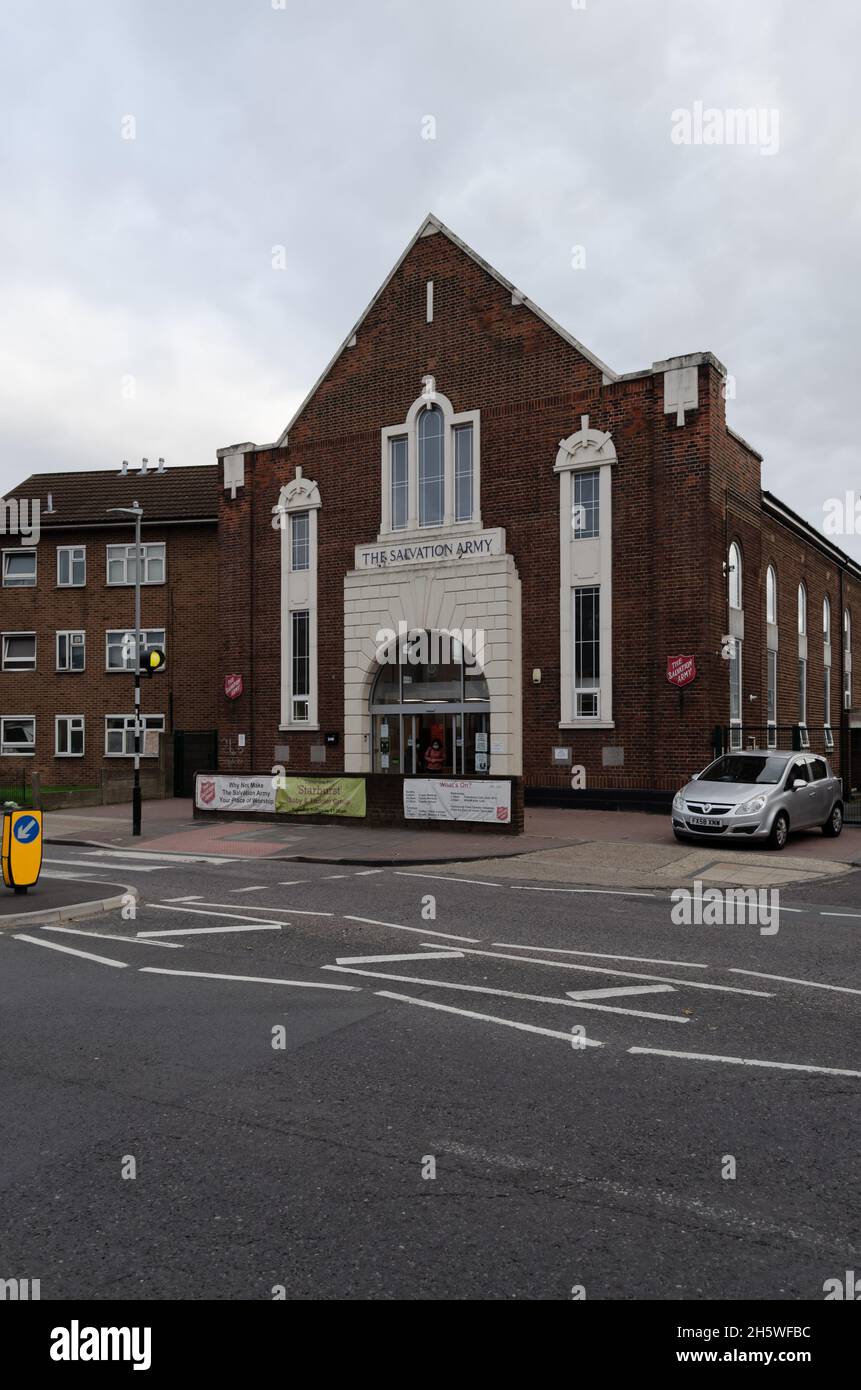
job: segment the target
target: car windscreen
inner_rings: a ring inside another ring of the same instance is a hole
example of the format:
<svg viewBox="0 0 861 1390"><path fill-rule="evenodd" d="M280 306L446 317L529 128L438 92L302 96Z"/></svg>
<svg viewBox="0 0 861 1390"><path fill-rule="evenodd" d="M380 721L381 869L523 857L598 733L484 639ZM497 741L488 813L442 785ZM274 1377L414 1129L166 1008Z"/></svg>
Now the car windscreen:
<svg viewBox="0 0 861 1390"><path fill-rule="evenodd" d="M701 775L701 780L712 782L757 784L767 784L774 785L780 782L786 767L786 760L765 755L761 757L724 755L706 768Z"/></svg>

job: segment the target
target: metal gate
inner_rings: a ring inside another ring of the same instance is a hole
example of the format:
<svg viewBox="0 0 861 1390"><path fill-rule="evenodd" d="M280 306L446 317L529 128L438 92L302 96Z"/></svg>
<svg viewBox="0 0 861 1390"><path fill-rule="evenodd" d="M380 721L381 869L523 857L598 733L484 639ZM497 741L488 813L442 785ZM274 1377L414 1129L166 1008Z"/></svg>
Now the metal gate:
<svg viewBox="0 0 861 1390"><path fill-rule="evenodd" d="M190 797L194 795L194 774L199 771L215 771L217 767L218 745L218 734L216 729L206 731L174 731L174 797Z"/></svg>

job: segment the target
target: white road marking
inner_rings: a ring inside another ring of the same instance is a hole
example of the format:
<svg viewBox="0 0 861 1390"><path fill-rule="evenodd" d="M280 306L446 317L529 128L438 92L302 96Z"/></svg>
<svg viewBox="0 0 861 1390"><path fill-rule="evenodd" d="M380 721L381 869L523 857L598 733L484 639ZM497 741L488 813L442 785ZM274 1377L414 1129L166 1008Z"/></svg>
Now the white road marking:
<svg viewBox="0 0 861 1390"><path fill-rule="evenodd" d="M603 989L580 991L566 991L569 997L576 1000L584 1000L662 992L675 992L675 988L671 985L657 984L650 984L641 986L612 987Z"/></svg>
<svg viewBox="0 0 861 1390"><path fill-rule="evenodd" d="M356 916L345 915L344 920L357 922L370 925L378 925L397 930L440 937L450 940L469 943L478 943L482 939L462 936L441 932L436 932L384 921Z"/></svg>
<svg viewBox="0 0 861 1390"><path fill-rule="evenodd" d="M69 928L62 926L55 926L43 925L41 930L50 932L72 934L125 942L133 944L148 944L139 940L137 936L129 937L113 934ZM182 949L181 945L177 943L154 941L152 945L165 948Z"/></svg>
<svg viewBox="0 0 861 1390"><path fill-rule="evenodd" d="M818 915L826 916L848 918L858 919L861 918L861 914L853 913L847 913L831 911L821 911ZM781 906L781 910L785 910Z"/></svg>
<svg viewBox="0 0 861 1390"><path fill-rule="evenodd" d="M428 952L351 957L336 958L337 965L381 963L409 960L432 960L462 958L463 954L460 950L438 951Z"/></svg>
<svg viewBox="0 0 861 1390"><path fill-rule="evenodd" d="M16 933L14 939L69 954L95 962L119 968L126 968L128 963L71 948L52 941L48 941L23 934Z"/></svg>
<svg viewBox="0 0 861 1390"><path fill-rule="evenodd" d="M738 968L731 968L729 973L736 973L779 982L791 983L813 988L818 988L855 995L861 995L861 989L833 985L825 983L775 975Z"/></svg>
<svg viewBox="0 0 861 1390"><path fill-rule="evenodd" d="M684 1015L669 1015L589 1002L572 1002L561 996L544 996L498 989L491 987L405 976L391 973L357 969L343 966L325 965L322 969L367 977L461 991L569 1007L575 1007L651 1020L685 1023L690 1023L690 1018Z"/></svg>
<svg viewBox="0 0 861 1390"><path fill-rule="evenodd" d="M260 913L269 909L259 909L258 914L253 916L228 912L212 911L205 905L197 907L170 906L160 903L148 903L146 908L156 910L163 910L171 912L182 912L197 915L203 915L209 918L223 918L239 922L246 922L258 925L261 921ZM290 922L277 922L278 926L290 926Z"/></svg>
<svg viewBox="0 0 861 1390"><path fill-rule="evenodd" d="M240 975L193 971L176 970L154 967L137 967L141 973L156 973L165 975L244 982L271 984L313 989L324 989L355 992L361 992L361 987L342 985L331 985L327 983L300 981L268 977L251 977Z"/></svg>
<svg viewBox="0 0 861 1390"><path fill-rule="evenodd" d="M396 875L426 879L439 882L447 882L462 883L477 886L486 886L498 888L504 886L499 883L444 875L436 875L405 871L395 871Z"/></svg>
<svg viewBox="0 0 861 1390"><path fill-rule="evenodd" d="M187 895L180 897L165 899L164 902L169 903L196 902L200 900L200 895Z"/></svg>
<svg viewBox="0 0 861 1390"><path fill-rule="evenodd" d="M262 906L258 907L258 914L266 912L282 912L286 911L291 915L307 915L325 917L333 917L335 913L327 911L318 911L300 910L287 905L280 907L270 907ZM198 905L199 909L224 908L235 908L235 904L211 903L199 900ZM212 912L208 915L236 916L237 914L229 912L225 913ZM196 909L175 909L191 911ZM150 906L159 906L159 904L150 904ZM282 925L289 925L287 922Z"/></svg>
<svg viewBox="0 0 861 1390"><path fill-rule="evenodd" d="M369 876L378 874L384 871L381 869L367 869L362 871L358 871L355 876Z"/></svg>
<svg viewBox="0 0 861 1390"><path fill-rule="evenodd" d="M245 893L253 891L263 891L268 885L258 885L256 886L248 886L229 890L238 893Z"/></svg>
<svg viewBox="0 0 861 1390"><path fill-rule="evenodd" d="M279 881L277 886L294 886L302 883L307 881L305 880L292 880L290 881Z"/></svg>
<svg viewBox="0 0 861 1390"><path fill-rule="evenodd" d="M591 894L620 896L655 897L651 892L628 890L611 890L594 888L543 887L524 885L509 885L514 891L528 891L558 893Z"/></svg>
<svg viewBox="0 0 861 1390"><path fill-rule="evenodd" d="M557 968L573 969L592 973L656 981L662 983L719 992L728 992L770 998L774 996L764 991L751 990L708 983L698 980L684 980L635 972L622 971L571 962L560 962L531 957L505 955L498 952L472 950L464 947L464 954L535 964Z"/></svg>
<svg viewBox="0 0 861 1390"><path fill-rule="evenodd" d="M226 926L170 929L155 931L138 932L137 936L142 939L157 938L176 935L186 935L193 936L203 934L237 933L254 931L269 930L273 931L282 929L281 924L265 923L257 923L249 925Z"/></svg>
<svg viewBox="0 0 861 1390"><path fill-rule="evenodd" d="M140 872L149 873L162 871L165 866L161 865L150 865L120 864L112 863L108 865L83 861L68 861L45 857L42 862L53 865L59 865L73 868L91 875L103 873L108 869L117 872Z"/></svg>
<svg viewBox="0 0 861 1390"><path fill-rule="evenodd" d="M350 874L327 874L322 877L327 880L344 879L354 876Z"/></svg>
<svg viewBox="0 0 861 1390"><path fill-rule="evenodd" d="M520 1022L460 1009L433 1001L413 997L387 991L374 991L379 996L423 1007L451 1013L474 1020L490 1022L518 1030L563 1040L571 1047L573 1039L571 1033L548 1029ZM603 1047L601 1042L581 1036L577 1041L578 1047Z"/></svg>
<svg viewBox="0 0 861 1390"><path fill-rule="evenodd" d="M857 1071L812 1065L777 1062L728 1056L672 1051L652 1048L632 1047L626 1050L631 1054L661 1056L689 1060L726 1063L736 1065L777 1069L819 1074L861 1078L861 1071Z"/></svg>
<svg viewBox="0 0 861 1390"><path fill-rule="evenodd" d="M601 959L609 959L634 963L645 963L688 968L709 969L707 964L682 961L635 957L562 948L553 948L522 943L498 942L492 942L492 946L500 946L523 950L541 951L556 954L564 954Z"/></svg>

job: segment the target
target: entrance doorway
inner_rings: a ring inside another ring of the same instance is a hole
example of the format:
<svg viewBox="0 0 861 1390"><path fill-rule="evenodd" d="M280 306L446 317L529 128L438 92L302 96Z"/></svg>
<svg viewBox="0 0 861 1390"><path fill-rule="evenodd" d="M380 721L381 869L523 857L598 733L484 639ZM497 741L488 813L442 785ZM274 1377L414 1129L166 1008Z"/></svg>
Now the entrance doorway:
<svg viewBox="0 0 861 1390"><path fill-rule="evenodd" d="M470 660L462 645L444 634L413 634L400 645L392 660L381 665L371 693L370 708L372 731L372 771L412 776L468 777L488 775L490 763L490 704L487 683L479 664ZM448 650L438 651L441 641L448 641ZM439 658L434 662L427 659L428 650ZM420 646L419 637L427 639Z"/></svg>

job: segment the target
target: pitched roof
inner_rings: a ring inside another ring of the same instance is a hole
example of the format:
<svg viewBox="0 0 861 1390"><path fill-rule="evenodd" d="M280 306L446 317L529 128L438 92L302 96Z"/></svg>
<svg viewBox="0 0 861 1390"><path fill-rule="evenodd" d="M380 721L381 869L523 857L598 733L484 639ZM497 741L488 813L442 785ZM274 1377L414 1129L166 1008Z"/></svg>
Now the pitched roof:
<svg viewBox="0 0 861 1390"><path fill-rule="evenodd" d="M124 476L117 469L36 473L6 494L6 499L25 498L40 500L40 527L110 524L119 520L107 514L110 507L129 506L136 500L144 509L143 523L172 521L215 520L218 514L218 466L214 464L167 468L160 474L153 467L145 476L132 469ZM50 494L52 510L47 509Z"/></svg>
<svg viewBox="0 0 861 1390"><path fill-rule="evenodd" d="M321 384L360 328L365 318L396 274L415 244L424 236L441 233L479 265L511 294L513 303L521 304L539 318L572 347L601 371L608 381L616 381L619 375L570 334L436 217L429 213L381 285L294 414L276 442L278 446L286 446L290 429L303 412ZM257 448L270 448L276 446L264 445Z"/></svg>

